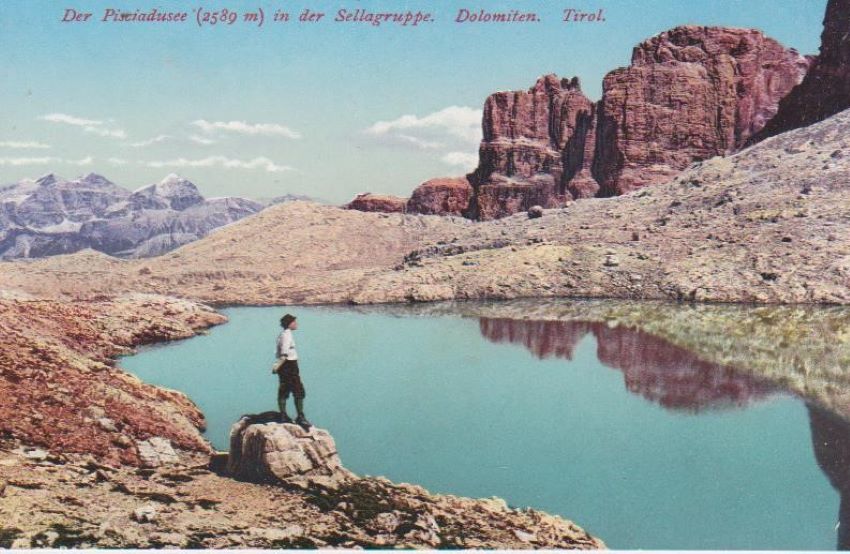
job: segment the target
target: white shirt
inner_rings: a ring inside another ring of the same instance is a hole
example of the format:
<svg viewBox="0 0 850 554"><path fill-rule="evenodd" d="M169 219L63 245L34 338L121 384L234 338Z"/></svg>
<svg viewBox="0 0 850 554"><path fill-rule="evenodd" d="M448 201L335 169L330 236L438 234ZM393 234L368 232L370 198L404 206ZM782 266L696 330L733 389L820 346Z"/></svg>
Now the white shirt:
<svg viewBox="0 0 850 554"><path fill-rule="evenodd" d="M297 360L298 358L293 334L290 329L286 329L280 333L277 342L277 358L284 358L288 360Z"/></svg>

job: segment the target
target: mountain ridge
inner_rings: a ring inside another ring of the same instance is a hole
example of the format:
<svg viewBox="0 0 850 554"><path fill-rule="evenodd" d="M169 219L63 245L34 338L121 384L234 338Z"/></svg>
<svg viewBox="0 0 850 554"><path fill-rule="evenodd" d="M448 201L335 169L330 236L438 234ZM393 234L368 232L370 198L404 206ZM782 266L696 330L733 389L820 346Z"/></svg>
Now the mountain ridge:
<svg viewBox="0 0 850 554"><path fill-rule="evenodd" d="M260 203L239 197L205 199L194 183L171 173L160 182L147 185L131 191L114 183L102 175L91 172L83 176L69 180L52 173L0 187L0 259L33 258L68 253L91 248L119 257L146 257L159 255L205 236L215 229L258 212L265 207Z"/></svg>

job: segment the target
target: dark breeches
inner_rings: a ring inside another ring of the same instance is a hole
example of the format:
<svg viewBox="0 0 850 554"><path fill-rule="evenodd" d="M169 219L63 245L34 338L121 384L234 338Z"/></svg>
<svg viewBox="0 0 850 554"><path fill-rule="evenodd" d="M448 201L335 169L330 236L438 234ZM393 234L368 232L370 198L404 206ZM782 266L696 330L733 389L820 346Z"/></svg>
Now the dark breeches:
<svg viewBox="0 0 850 554"><path fill-rule="evenodd" d="M297 360L286 360L278 373L279 378L278 401L286 400L291 393L295 399L302 399L306 397L306 392L300 377L298 364Z"/></svg>

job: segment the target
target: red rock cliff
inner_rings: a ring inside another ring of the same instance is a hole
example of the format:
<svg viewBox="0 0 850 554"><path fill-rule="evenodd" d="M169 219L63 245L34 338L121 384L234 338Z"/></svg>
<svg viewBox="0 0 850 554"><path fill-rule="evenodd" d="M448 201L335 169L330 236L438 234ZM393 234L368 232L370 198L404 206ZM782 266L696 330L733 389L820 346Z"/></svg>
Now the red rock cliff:
<svg viewBox="0 0 850 554"><path fill-rule="evenodd" d="M426 181L415 189L407 203L407 213L438 215L449 215L460 216L464 214L468 208L472 192L472 188L468 180L464 177L456 178L437 178Z"/></svg>
<svg viewBox="0 0 850 554"><path fill-rule="evenodd" d="M363 193L358 195L350 202L344 206L347 209L368 212L404 213L406 209L407 199L390 195L383 195L368 193Z"/></svg>
<svg viewBox="0 0 850 554"><path fill-rule="evenodd" d="M603 99L595 105L582 93L577 79L560 79L553 75L542 76L529 91L495 93L485 103L478 169L468 176L474 190L467 216L478 219L499 218L537 205L556 208L575 198L617 195L670 178L695 161L737 151L775 115L780 100L803 79L811 60L754 30L683 25L646 40L634 49L631 66L610 72L603 82Z"/></svg>
<svg viewBox="0 0 850 554"><path fill-rule="evenodd" d="M536 204L546 207L558 207L574 197L571 188L579 195L593 194L586 191L592 159L594 104L582 93L577 77L570 80L548 75L540 78L529 91L495 93L486 100L483 119L483 138L479 151L479 166L468 178L475 191L468 215L477 219L492 219L515 213Z"/></svg>
<svg viewBox="0 0 850 554"><path fill-rule="evenodd" d="M610 72L604 79L598 129L599 138L594 173L601 186L600 196L619 195L643 186L667 180L694 162L737 151L776 114L780 100L803 79L810 62L807 58L754 30L712 27L682 26L660 34L645 41L634 49L631 66Z"/></svg>
<svg viewBox="0 0 850 554"><path fill-rule="evenodd" d="M752 138L751 143L786 131L816 123L850 107L850 0L829 0L824 21L824 29L822 33L820 53L802 83L791 91L780 103L778 113L769 122L762 131Z"/></svg>

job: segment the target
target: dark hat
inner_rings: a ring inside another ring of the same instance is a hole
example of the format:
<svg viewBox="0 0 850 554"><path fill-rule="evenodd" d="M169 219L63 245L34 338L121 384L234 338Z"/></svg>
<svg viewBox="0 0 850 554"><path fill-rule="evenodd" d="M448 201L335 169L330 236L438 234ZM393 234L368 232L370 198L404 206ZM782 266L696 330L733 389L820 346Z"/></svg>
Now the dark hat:
<svg viewBox="0 0 850 554"><path fill-rule="evenodd" d="M296 317L290 314L285 314L280 320L280 322L281 326L285 329L287 329L292 322L296 320Z"/></svg>

